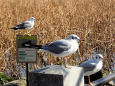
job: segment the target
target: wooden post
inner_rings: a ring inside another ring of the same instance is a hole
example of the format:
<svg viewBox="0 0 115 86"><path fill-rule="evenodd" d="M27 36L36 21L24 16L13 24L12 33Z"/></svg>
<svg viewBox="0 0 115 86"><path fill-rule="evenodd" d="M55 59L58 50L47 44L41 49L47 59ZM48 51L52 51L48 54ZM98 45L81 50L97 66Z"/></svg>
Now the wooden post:
<svg viewBox="0 0 115 86"><path fill-rule="evenodd" d="M29 80L28 73L29 75L28 67L28 63L26 63L26 82L27 86L29 86Z"/></svg>

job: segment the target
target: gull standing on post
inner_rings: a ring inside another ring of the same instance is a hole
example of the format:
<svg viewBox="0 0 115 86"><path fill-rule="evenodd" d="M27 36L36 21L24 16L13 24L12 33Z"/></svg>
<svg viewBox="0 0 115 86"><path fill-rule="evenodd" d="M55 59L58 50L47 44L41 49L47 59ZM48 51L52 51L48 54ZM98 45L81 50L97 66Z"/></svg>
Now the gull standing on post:
<svg viewBox="0 0 115 86"><path fill-rule="evenodd" d="M79 46L79 43L78 43L80 39L77 35L73 34L68 37L69 38L54 41L54 42L49 43L51 44L38 45L34 45L30 42L32 41L29 41L25 43L23 43L24 48L25 47L39 49L44 52L50 53L54 56L59 57L64 57L69 55L77 51Z"/></svg>
<svg viewBox="0 0 115 86"><path fill-rule="evenodd" d="M94 58L82 63L82 64L79 65L79 67L83 67L84 71L84 76L88 76L89 84L92 86L93 86L90 80L90 75L94 74L98 72L102 69L103 65L103 61L104 59L102 55L100 54L96 54L94 57Z"/></svg>
<svg viewBox="0 0 115 86"><path fill-rule="evenodd" d="M34 22L35 18L33 17L32 17L28 20L30 21L24 21L19 24L17 26L10 28L14 30L23 29L30 29L34 26Z"/></svg>

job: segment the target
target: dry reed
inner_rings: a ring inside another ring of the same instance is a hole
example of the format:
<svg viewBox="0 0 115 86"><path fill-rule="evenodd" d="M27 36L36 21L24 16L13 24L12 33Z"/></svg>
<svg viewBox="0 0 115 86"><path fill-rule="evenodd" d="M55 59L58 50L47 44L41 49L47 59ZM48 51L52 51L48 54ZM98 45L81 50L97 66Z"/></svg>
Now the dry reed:
<svg viewBox="0 0 115 86"><path fill-rule="evenodd" d="M79 52L61 59L64 65L65 64L76 65L76 55L80 58L78 62L80 63L82 60L82 56L87 57L89 53L90 54L99 53L103 54L106 58L106 64L103 66L108 70L110 70L111 59L112 61L115 54L115 4L115 0L81 0L30 0L0 0L0 71L4 72L10 76L20 77L21 65L16 62L16 36L17 34L21 34L23 35L29 31L23 31L25 30L13 31L9 29L22 21L22 20L26 20L30 17L32 16L36 18L35 23L34 30L33 30L29 33L32 34L38 35L38 44L42 44L57 40L63 38L65 38L71 34L76 34L82 39L80 40L85 40L84 42L80 42ZM55 64L57 60L56 59L56 58L51 55L44 53L39 52L38 55L38 60L37 64L32 64L34 65L32 70L39 68L45 65L51 64ZM18 65L19 69L20 70L17 70L16 65Z"/></svg>

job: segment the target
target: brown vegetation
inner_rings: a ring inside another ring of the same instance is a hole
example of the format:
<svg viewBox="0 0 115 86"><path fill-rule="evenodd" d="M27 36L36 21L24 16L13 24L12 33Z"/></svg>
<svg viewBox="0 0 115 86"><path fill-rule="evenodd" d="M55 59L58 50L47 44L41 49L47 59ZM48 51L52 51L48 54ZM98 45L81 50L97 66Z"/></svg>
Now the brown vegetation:
<svg viewBox="0 0 115 86"><path fill-rule="evenodd" d="M105 66L107 70L110 70L110 64L112 59L115 54L115 0L0 0L0 71L2 71L8 74L8 70L10 75L11 76L16 75L20 76L20 70L21 64L17 64L16 59L16 35L21 34L23 35L29 31L29 30L23 31L25 30L14 31L10 29L12 27L19 23L23 20L27 20L28 19L32 16L36 18L34 28L30 33L38 36L38 44L42 44L54 41L59 39L68 37L71 34L77 34L81 39L86 41L80 43L79 53L78 51L75 55L71 55L65 58L61 58L65 65L67 63L71 65L76 65L76 55L81 58L79 62L81 61L83 56L87 57L88 54L93 53L100 53L106 57L106 64ZM36 64L32 64L34 65L34 69L41 67L42 67L43 63L50 64L54 64L56 63L56 59L52 55L48 55L45 53L40 53L39 51L38 56L38 63ZM19 70L17 70L16 65L20 66L19 67Z"/></svg>

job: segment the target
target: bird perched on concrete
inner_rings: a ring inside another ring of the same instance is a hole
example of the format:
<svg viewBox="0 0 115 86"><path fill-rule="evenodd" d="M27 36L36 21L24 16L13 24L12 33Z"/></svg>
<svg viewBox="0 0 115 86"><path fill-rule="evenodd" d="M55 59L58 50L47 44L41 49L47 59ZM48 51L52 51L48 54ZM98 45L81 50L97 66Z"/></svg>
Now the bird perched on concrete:
<svg viewBox="0 0 115 86"><path fill-rule="evenodd" d="M84 71L84 76L88 76L89 84L92 86L93 86L90 80L90 75L94 74L98 72L102 69L103 65L103 56L100 54L96 54L94 57L94 58L82 63L82 64L79 65L79 67L83 67Z"/></svg>
<svg viewBox="0 0 115 86"><path fill-rule="evenodd" d="M17 25L17 26L10 28L14 30L25 29L30 29L34 26L34 22L35 18L34 17L30 17L29 21L24 21Z"/></svg>
<svg viewBox="0 0 115 86"><path fill-rule="evenodd" d="M73 34L68 37L69 38L54 41L54 42L49 43L51 44L38 45L34 45L30 42L32 41L29 41L25 43L23 43L24 48L25 47L39 49L44 52L50 53L54 56L59 57L64 57L69 55L77 51L79 46L78 42L79 42L80 39L77 35Z"/></svg>

